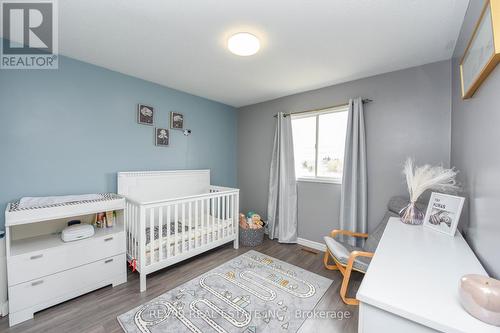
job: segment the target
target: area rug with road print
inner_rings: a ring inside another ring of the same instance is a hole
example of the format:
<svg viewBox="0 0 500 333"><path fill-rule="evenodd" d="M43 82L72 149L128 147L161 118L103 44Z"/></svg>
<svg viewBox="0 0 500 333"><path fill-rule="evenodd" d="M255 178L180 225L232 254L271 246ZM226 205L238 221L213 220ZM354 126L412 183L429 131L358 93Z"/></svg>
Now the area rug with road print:
<svg viewBox="0 0 500 333"><path fill-rule="evenodd" d="M192 332L199 333L216 332L220 333L231 332L258 333L264 332L275 333L295 333L314 308L331 284L331 280L261 253L251 250L184 284L124 314L118 316L118 320L124 331L128 333Z"/></svg>

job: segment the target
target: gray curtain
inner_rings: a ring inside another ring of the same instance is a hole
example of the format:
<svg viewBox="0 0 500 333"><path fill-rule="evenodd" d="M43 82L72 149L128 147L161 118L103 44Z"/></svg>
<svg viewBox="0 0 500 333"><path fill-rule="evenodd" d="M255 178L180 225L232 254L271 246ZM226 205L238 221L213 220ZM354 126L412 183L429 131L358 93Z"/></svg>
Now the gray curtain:
<svg viewBox="0 0 500 333"><path fill-rule="evenodd" d="M348 122L345 149L343 175L341 195L340 224L341 229L350 230L356 232L367 232L367 182L365 130L362 99L358 97L349 101ZM353 245L357 245L356 240L350 237L346 240Z"/></svg>
<svg viewBox="0 0 500 333"><path fill-rule="evenodd" d="M277 238L280 243L297 243L297 188L296 184L293 148L292 129L290 116L284 116L283 113L279 113L276 118L276 125L273 150L270 170L268 204L268 226L269 237L273 239Z"/></svg>

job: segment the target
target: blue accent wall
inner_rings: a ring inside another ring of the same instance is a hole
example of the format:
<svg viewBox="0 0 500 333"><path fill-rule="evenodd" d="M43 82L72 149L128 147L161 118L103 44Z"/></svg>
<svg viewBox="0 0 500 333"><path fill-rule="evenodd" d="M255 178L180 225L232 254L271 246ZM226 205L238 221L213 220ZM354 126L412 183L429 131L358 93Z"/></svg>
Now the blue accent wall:
<svg viewBox="0 0 500 333"><path fill-rule="evenodd" d="M0 70L0 205L3 210L8 202L23 196L36 196L78 194L102 192L116 192L116 171L189 169L211 168L212 184L236 186L236 137L237 113L234 108L226 105L72 59L60 57L59 70ZM137 103L144 103L155 107L155 126L169 128L169 111L184 113L185 127L192 130L191 136L184 136L180 130L170 130L170 147L155 147L154 142L154 127L137 124ZM0 230L4 229L4 216L3 211L0 215Z"/></svg>

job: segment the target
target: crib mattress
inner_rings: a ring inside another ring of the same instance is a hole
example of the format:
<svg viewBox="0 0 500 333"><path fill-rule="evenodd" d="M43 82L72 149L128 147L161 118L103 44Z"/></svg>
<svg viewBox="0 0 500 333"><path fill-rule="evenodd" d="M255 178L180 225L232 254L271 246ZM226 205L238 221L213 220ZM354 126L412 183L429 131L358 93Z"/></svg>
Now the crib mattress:
<svg viewBox="0 0 500 333"><path fill-rule="evenodd" d="M194 224L198 223L198 228L191 226L191 233L187 222L185 224L183 233L182 230L182 221L177 221L177 237L175 234L175 221L170 221L170 229L166 223L162 225L162 237L164 246L167 242L167 235L170 230L170 235L169 239L170 245L184 241L187 241L191 234L191 239L205 235L211 234L212 230L216 232L221 229L225 232L228 227L232 225L232 219L223 220L215 218L214 219L210 216L206 217L210 217L203 220L204 227L201 224L201 220L195 222ZM159 226L155 225L154 229L153 246L150 245L151 241L151 227L146 227L145 233L146 235L146 250L147 252L151 251L151 248L158 249L160 243L159 238L160 230ZM137 245L138 243L134 234L130 234L133 242ZM210 224L206 224L208 220Z"/></svg>
<svg viewBox="0 0 500 333"><path fill-rule="evenodd" d="M145 257L146 265L150 264L153 257L153 262L158 262L168 258L170 252L170 256L176 255L185 252L189 251L189 244L193 249L195 246L195 241L197 246L201 244L208 244L216 240L221 237L228 235L228 228L224 227L219 237L218 230L213 233L211 231L204 234L202 240L201 235L193 236L189 240L188 236L182 241L177 242L177 248L174 243L175 242L170 242L169 247L169 251L167 251L167 242L164 242L162 248L162 257L160 260L159 257L160 253L158 243L153 248L152 252L148 246L146 249ZM215 235L215 238L212 236Z"/></svg>

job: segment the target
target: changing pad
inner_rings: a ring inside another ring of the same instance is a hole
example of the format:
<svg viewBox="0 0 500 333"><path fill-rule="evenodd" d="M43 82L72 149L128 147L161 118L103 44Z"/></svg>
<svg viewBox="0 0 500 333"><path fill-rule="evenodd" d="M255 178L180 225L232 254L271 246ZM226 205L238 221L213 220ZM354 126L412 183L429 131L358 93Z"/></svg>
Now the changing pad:
<svg viewBox="0 0 500 333"><path fill-rule="evenodd" d="M77 195L59 196L37 197L24 197L20 199L18 206L19 209L24 209L36 207L42 207L55 205L68 203L73 202L78 202L96 200L102 199L102 195L98 194L86 194L84 195Z"/></svg>
<svg viewBox="0 0 500 333"><path fill-rule="evenodd" d="M19 200L10 203L8 210L10 212L25 211L37 209L58 207L65 206L71 206L79 204L83 204L124 199L120 196L113 193L99 193L97 194L74 195L66 196L35 197L24 197Z"/></svg>

